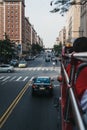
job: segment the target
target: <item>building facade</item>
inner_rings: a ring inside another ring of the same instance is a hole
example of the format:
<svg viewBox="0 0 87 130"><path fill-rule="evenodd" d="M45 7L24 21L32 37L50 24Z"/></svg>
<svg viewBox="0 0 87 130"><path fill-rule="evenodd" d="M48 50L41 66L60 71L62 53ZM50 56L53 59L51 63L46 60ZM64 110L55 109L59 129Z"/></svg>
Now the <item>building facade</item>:
<svg viewBox="0 0 87 130"><path fill-rule="evenodd" d="M20 46L19 53L22 54L23 52L24 50L25 52L25 0L13 0L11 3L11 0L1 0L0 3L0 39L3 40L5 39L5 35L7 35L11 42L15 42L18 47Z"/></svg>
<svg viewBox="0 0 87 130"><path fill-rule="evenodd" d="M29 54L29 53L31 49L31 25L29 21L29 20L30 19L25 17L25 51L26 49L25 53Z"/></svg>
<svg viewBox="0 0 87 130"><path fill-rule="evenodd" d="M14 43L15 43L19 57L21 57L23 55L28 54L31 49L32 44L38 44L42 46L43 45L43 41L39 38L39 44L37 38L37 34L36 30L35 30L33 25L29 22L29 18L26 18L25 15L25 0L0 0L0 40L4 40L6 37L7 36L13 44Z"/></svg>
<svg viewBox="0 0 87 130"><path fill-rule="evenodd" d="M64 27L59 33L59 37L58 42L60 42L63 46L66 42L66 28Z"/></svg>
<svg viewBox="0 0 87 130"><path fill-rule="evenodd" d="M37 40L38 46L39 44L42 48L43 46L43 40L39 37L41 36L37 35Z"/></svg>
<svg viewBox="0 0 87 130"><path fill-rule="evenodd" d="M79 38L79 32L80 34L79 30L80 26L80 13L81 5L74 5L70 7L68 13L67 11L66 25L66 41L69 42L73 42L75 38L76 39L78 36ZM80 0L77 0L78 3Z"/></svg>
<svg viewBox="0 0 87 130"><path fill-rule="evenodd" d="M87 37L87 2L82 5L81 6L81 10L80 21L81 19L80 28L80 36L82 37L83 36ZM83 0L80 1L83 2Z"/></svg>

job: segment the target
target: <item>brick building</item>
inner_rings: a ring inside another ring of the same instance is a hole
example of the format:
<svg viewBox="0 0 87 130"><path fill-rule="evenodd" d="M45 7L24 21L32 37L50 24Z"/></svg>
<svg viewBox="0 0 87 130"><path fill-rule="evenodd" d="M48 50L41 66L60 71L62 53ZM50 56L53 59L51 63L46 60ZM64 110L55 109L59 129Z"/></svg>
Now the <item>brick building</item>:
<svg viewBox="0 0 87 130"><path fill-rule="evenodd" d="M7 37L8 35L8 39L9 38L11 42L15 43L17 51L17 55L22 56L30 53L28 52L32 50L31 49L32 44L36 44L38 42L37 39L37 34L36 30L35 30L33 25L31 25L30 21L29 23L29 18L26 18L25 15L25 0L0 0L0 40L4 40L6 35ZM42 43L43 41L39 41L41 42L41 47L43 43Z"/></svg>
<svg viewBox="0 0 87 130"><path fill-rule="evenodd" d="M29 52L31 48L31 25L29 21L29 18L25 17L25 49L27 54L29 54Z"/></svg>
<svg viewBox="0 0 87 130"><path fill-rule="evenodd" d="M11 0L0 0L0 39L3 40L5 39L5 33L11 41L16 43L17 46L20 46L20 50L19 53L22 54L25 50L24 43L25 45L25 0L12 0L12 3Z"/></svg>

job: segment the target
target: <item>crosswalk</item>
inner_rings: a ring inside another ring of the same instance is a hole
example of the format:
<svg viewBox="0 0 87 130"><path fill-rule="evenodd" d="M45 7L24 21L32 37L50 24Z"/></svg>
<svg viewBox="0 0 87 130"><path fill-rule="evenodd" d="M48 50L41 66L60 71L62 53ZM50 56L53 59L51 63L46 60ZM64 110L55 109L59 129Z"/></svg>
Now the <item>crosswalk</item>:
<svg viewBox="0 0 87 130"><path fill-rule="evenodd" d="M60 69L60 67L28 67L26 68L15 68L15 71L19 71L23 70L30 71L59 71Z"/></svg>
<svg viewBox="0 0 87 130"><path fill-rule="evenodd" d="M18 72L20 73L11 73L8 75L9 74L5 74L1 73L0 76L0 83L7 82L25 82L30 80L30 77L34 76L36 73L36 75L40 74L38 75L43 74L43 71L47 71L49 76L49 72L52 72L50 73L51 77L54 75L55 72L55 77L59 74L60 70L60 67L54 67L56 68L50 67L29 67L31 68L27 67L29 68L15 68L15 70L16 72L19 71L23 70L27 71L27 72L23 73L25 72L22 73ZM30 72L31 73L27 73L29 70ZM42 73L39 72L42 71Z"/></svg>
<svg viewBox="0 0 87 130"><path fill-rule="evenodd" d="M31 80L32 78L29 77L31 76L0 76L0 83L5 82L13 82L11 81L16 82L23 82ZM52 77L51 75L51 78L54 78L54 80L57 76L56 74L55 77L54 76Z"/></svg>
<svg viewBox="0 0 87 130"><path fill-rule="evenodd" d="M0 82L4 82L9 81L9 82L14 81L18 82L19 81L25 82L25 81L29 80L29 76L0 76Z"/></svg>

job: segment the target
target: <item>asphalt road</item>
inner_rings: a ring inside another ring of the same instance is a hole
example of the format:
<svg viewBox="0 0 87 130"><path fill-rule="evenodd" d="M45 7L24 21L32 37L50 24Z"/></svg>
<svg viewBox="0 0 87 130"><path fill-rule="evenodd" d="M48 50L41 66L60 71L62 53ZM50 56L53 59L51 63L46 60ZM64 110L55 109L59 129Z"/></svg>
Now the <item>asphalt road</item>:
<svg viewBox="0 0 87 130"><path fill-rule="evenodd" d="M59 114L57 110L54 106L54 102L55 98L60 96L60 89L58 81L56 79L60 72L60 70L59 61L55 67L52 66L52 62L45 62L43 56L39 56L33 61L28 61L28 67L23 69L21 68L15 68L15 72L13 73L0 73L0 121L1 119L0 126L1 130L58 130L58 118ZM33 76L37 76L38 75L44 75L49 76L54 78L54 83L53 81L54 86L53 97L45 96L46 95L35 96L33 97L31 93L31 80Z"/></svg>

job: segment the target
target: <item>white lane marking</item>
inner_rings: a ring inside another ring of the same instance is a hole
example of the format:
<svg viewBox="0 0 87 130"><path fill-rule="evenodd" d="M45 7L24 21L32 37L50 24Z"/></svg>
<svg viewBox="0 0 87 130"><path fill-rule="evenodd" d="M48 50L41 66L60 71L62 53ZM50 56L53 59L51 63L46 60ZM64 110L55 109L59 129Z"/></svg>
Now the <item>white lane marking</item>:
<svg viewBox="0 0 87 130"><path fill-rule="evenodd" d="M5 81L11 77L9 76L4 79L1 81Z"/></svg>
<svg viewBox="0 0 87 130"><path fill-rule="evenodd" d="M31 82L34 78L34 75L30 80Z"/></svg>
<svg viewBox="0 0 87 130"><path fill-rule="evenodd" d="M26 81L27 78L28 80L28 76L27 76L21 81Z"/></svg>
<svg viewBox="0 0 87 130"><path fill-rule="evenodd" d="M10 81L14 80L16 77L15 75L14 77L10 79Z"/></svg>
<svg viewBox="0 0 87 130"><path fill-rule="evenodd" d="M46 70L43 68L41 68L41 70Z"/></svg>
<svg viewBox="0 0 87 130"><path fill-rule="evenodd" d="M19 81L22 77L21 75L16 81Z"/></svg>
<svg viewBox="0 0 87 130"><path fill-rule="evenodd" d="M59 71L60 69L60 67L54 67L56 68L52 67L29 67L31 68L27 67L29 68L20 68L22 69L18 68L15 68L15 70L19 70L19 71L23 70L27 70L31 71L34 70L32 71L39 70L37 71L42 70L44 71L45 70L49 71L47 70L54 71Z"/></svg>
<svg viewBox="0 0 87 130"><path fill-rule="evenodd" d="M37 70L41 70L41 67L38 67Z"/></svg>
<svg viewBox="0 0 87 130"><path fill-rule="evenodd" d="M34 78L34 76L29 80L30 82L29 86L30 85L31 86L32 85L32 81Z"/></svg>
<svg viewBox="0 0 87 130"><path fill-rule="evenodd" d="M50 69L47 68L44 70L48 71Z"/></svg>
<svg viewBox="0 0 87 130"><path fill-rule="evenodd" d="M0 80L4 78L6 76L2 76L1 78L0 76Z"/></svg>
<svg viewBox="0 0 87 130"><path fill-rule="evenodd" d="M36 69L37 71L37 67L31 69L35 71Z"/></svg>
<svg viewBox="0 0 87 130"><path fill-rule="evenodd" d="M53 71L54 70L53 67L49 67L51 68L47 68L51 71L52 70Z"/></svg>

